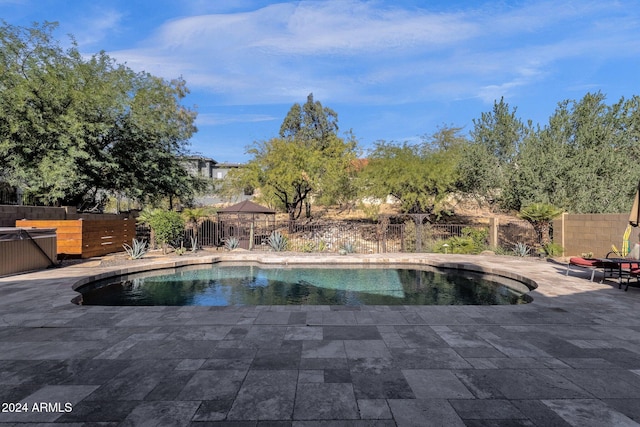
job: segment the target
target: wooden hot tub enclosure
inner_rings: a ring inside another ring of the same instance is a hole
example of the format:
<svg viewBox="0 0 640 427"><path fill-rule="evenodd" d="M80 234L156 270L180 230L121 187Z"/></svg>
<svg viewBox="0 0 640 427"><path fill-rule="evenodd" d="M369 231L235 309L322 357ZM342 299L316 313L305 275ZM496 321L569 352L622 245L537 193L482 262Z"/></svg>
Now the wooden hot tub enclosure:
<svg viewBox="0 0 640 427"><path fill-rule="evenodd" d="M16 227L31 228L56 228L57 242L57 257L74 257L87 258L105 255L110 253L124 251L123 244L130 244L135 235L135 220L124 219L102 220L88 220L79 219L75 220L16 220Z"/></svg>

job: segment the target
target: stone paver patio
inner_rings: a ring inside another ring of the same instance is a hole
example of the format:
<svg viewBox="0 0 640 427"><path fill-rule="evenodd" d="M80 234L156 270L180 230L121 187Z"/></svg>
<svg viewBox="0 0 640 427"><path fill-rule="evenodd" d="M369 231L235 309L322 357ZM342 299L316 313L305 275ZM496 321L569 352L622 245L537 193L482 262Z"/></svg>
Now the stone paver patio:
<svg viewBox="0 0 640 427"><path fill-rule="evenodd" d="M101 267L95 262L0 278L0 424L39 423L118 426L210 425L257 426L631 426L640 423L640 289L619 290L615 282L589 282L587 271L564 275L565 267L551 262L526 261L513 257L398 254L312 257L254 253L222 254L218 257L279 263L316 260L325 264L343 262L417 262L502 272L510 276L526 276L538 284L530 304L514 306L381 306L359 307L317 306L197 307L106 307L74 305L72 285L86 277L127 270L120 267ZM208 255L197 260L208 263L216 256Z"/></svg>

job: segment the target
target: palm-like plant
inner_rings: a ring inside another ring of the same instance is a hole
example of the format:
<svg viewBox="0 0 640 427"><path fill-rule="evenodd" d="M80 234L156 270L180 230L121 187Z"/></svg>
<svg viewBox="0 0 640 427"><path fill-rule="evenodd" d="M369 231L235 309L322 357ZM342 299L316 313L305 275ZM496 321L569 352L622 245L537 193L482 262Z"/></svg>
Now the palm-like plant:
<svg viewBox="0 0 640 427"><path fill-rule="evenodd" d="M539 244L544 246L550 243L550 237L549 233L551 221L563 213L563 210L552 205L544 203L534 203L521 209L520 213L520 217L531 223L537 235Z"/></svg>

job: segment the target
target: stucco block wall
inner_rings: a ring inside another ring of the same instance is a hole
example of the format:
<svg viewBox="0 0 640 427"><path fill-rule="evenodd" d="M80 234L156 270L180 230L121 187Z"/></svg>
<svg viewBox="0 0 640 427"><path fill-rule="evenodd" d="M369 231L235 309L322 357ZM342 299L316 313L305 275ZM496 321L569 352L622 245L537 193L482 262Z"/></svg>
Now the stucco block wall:
<svg viewBox="0 0 640 427"><path fill-rule="evenodd" d="M564 256L578 256L583 253L592 252L595 257L604 257L611 249L612 244L621 249L623 238L628 222L629 214L564 214L553 222L554 242L562 245L565 249ZM630 237L631 246L638 241L639 229L634 229Z"/></svg>

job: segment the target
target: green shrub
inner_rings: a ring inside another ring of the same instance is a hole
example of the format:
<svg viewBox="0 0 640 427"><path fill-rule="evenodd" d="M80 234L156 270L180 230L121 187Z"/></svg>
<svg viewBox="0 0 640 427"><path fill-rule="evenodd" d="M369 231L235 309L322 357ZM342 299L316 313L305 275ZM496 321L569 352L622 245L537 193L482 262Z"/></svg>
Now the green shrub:
<svg viewBox="0 0 640 427"><path fill-rule="evenodd" d="M564 248L559 244L550 242L552 243L550 243L545 244L542 248L543 250L545 255L549 257L560 256L564 253Z"/></svg>
<svg viewBox="0 0 640 427"><path fill-rule="evenodd" d="M483 251L487 246L488 229L484 228L464 227L461 231L463 236L455 236L445 240L440 241L435 248L435 252L443 253L466 254L477 254Z"/></svg>
<svg viewBox="0 0 640 427"><path fill-rule="evenodd" d="M185 224L184 220L178 212L173 211L155 210L147 220L155 235L156 240L163 246L163 253L166 253L167 245L178 246L184 237Z"/></svg>

